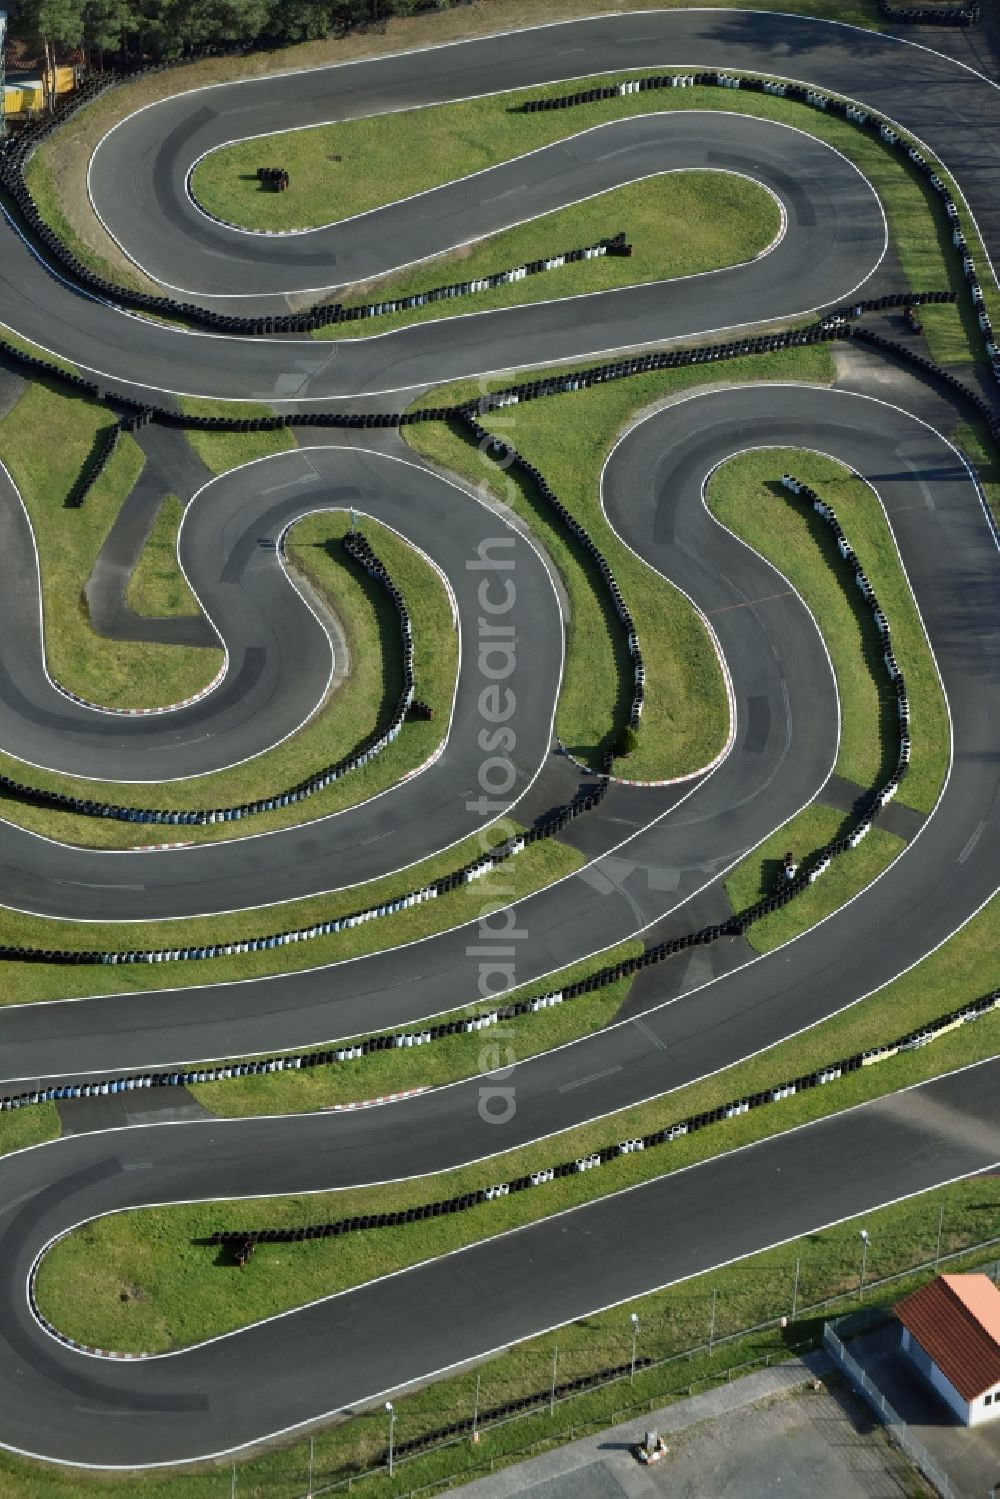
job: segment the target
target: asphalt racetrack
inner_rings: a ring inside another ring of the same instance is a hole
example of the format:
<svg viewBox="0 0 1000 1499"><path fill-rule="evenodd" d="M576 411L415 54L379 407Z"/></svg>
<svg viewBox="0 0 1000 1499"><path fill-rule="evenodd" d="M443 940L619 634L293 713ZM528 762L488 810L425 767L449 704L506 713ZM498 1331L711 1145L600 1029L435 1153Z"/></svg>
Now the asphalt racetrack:
<svg viewBox="0 0 1000 1499"><path fill-rule="evenodd" d="M615 786L579 827L585 867L518 904L520 984L656 926L657 934L688 931L695 904L722 900L723 872L822 791L837 758L840 702L813 617L778 572L709 516L702 489L714 467L749 446L805 447L841 459L871 484L889 518L946 694L952 738L949 777L937 807L882 878L833 917L765 959L738 938L710 950L710 973L670 979L641 1016L517 1066L517 1112L501 1134L479 1116L477 1079L366 1113L165 1124L80 1134L0 1160L0 1444L62 1463L114 1467L178 1463L243 1447L607 1305L1000 1160L996 1060L881 1100L200 1347L123 1366L61 1345L32 1316L25 1285L43 1246L82 1219L149 1203L331 1189L412 1176L483 1158L683 1085L835 1013L911 966L953 934L996 890L1000 553L975 476L936 428L887 399L794 385L721 387L685 398L638 423L616 447L603 475L602 504L619 535L708 615L732 685L733 734L721 763L675 787ZM730 12L673 12L610 17L178 96L126 119L94 153L90 191L104 222L139 265L192 300L273 309L284 292L366 278L641 176L695 165L742 172L774 192L786 218L780 242L756 262L694 279L451 319L345 343L211 337L141 320L76 292L50 273L5 221L0 228L0 322L99 376L107 387L297 403L371 398L360 409L400 410L418 389L467 374L523 368L841 306L878 271L887 247L883 212L869 184L839 153L790 127L703 111L629 119L334 228L290 236L248 236L207 220L184 191L193 161L217 143L266 131L632 67L732 67L792 77L871 102L923 139L953 171L995 261L1000 250L1000 210L988 143L1000 133L1000 91L947 56L821 21ZM467 566L498 535L510 543L517 570L514 785L502 808L527 821L560 799L567 774L551 743L565 645L561 604L545 559L526 532L416 460L395 437L358 435L264 459L207 484L191 505L181 536L181 561L228 655L223 683L187 709L129 720L72 703L45 675L31 535L15 487L0 470L0 585L8 602L0 645L0 746L32 764L95 777L151 782L204 773L259 754L306 722L323 700L332 664L328 635L284 572L274 545L298 515L346 506L387 523L426 552L451 584L463 653L447 747L435 764L376 800L281 832L188 849L130 855L62 846L4 823L0 843L0 904L56 918L137 921L234 911L348 887L424 859L476 831L479 574ZM0 1008L0 1085L287 1049L419 1019L470 1003L477 989L472 927L354 961L265 980Z"/></svg>

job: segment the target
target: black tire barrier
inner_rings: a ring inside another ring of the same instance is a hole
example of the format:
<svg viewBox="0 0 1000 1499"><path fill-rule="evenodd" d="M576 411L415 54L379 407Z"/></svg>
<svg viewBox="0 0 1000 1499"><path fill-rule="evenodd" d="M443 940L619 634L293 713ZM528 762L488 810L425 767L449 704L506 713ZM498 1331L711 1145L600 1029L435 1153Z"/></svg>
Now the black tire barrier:
<svg viewBox="0 0 1000 1499"><path fill-rule="evenodd" d="M898 745L897 768L887 782L873 793L868 809L846 841L847 847L853 847L866 835L873 820L896 792L908 769L910 756L909 707L904 677L897 664L893 650L889 623L872 586L831 507L811 488L785 473L781 481L786 490L810 504L832 530L841 557L853 574L854 580L871 611L883 647L883 662L897 698ZM843 852L839 842L831 844L814 856L807 878L812 883L824 871L836 853ZM788 887L794 884L794 865Z"/></svg>
<svg viewBox="0 0 1000 1499"><path fill-rule="evenodd" d="M331 935L367 922L392 915L481 878L535 842L556 835L575 818L595 808L606 794L608 780L604 778L585 786L572 801L541 818L527 832L513 836L474 861L417 889L411 890L382 903L304 927L224 942L150 950L52 950L0 944L0 960L76 966L146 964L203 960L275 949ZM403 684L406 691L412 691L412 680Z"/></svg>
<svg viewBox="0 0 1000 1499"><path fill-rule="evenodd" d="M977 0L961 8L944 8L940 6L926 6L898 5L889 0L879 0L879 11L883 18L893 23L922 24L967 27L977 23L980 18L980 5Z"/></svg>
<svg viewBox="0 0 1000 1499"><path fill-rule="evenodd" d="M953 375L907 347L861 327L856 320L871 312L956 301L954 291L896 293L859 301L812 324L784 333L739 339L724 345L678 349L647 355L515 385L465 405L420 409L400 415L327 412L292 413L254 418L186 415L112 392L101 393L95 384L1 340L0 351L18 364L129 413L119 421L125 432L152 422L185 429L242 432L276 430L291 426L402 426L420 422L457 420L474 435L505 448L475 418L501 407L572 392L606 382L703 362L759 355L810 344L854 337L904 360L939 379L950 390L967 401L986 422L994 439L1000 443L1000 422L987 401ZM312 795L350 767L341 761L275 797L208 813L138 809L76 798L0 776L0 793L19 801L83 815L131 822L182 825L200 820L241 820ZM516 454L516 459L553 505L598 562L628 636L637 678L632 706L641 714L645 688L638 639L613 576L592 540L561 505L538 470ZM599 793L602 797L612 770L611 752L604 760ZM190 956L217 956L217 952L197 949ZM136 958L109 957L106 961L140 961ZM59 961L82 961L68 955ZM162 961L154 956L141 961Z"/></svg>
<svg viewBox="0 0 1000 1499"><path fill-rule="evenodd" d="M90 293L119 307L170 318L186 326L204 327L220 333L260 337L296 333L306 334L344 323L383 316L481 292L583 260L606 256L631 256L632 250L623 232L588 246L577 247L468 281L437 286L408 296L361 304L327 303L299 313L241 316L129 288L108 280L79 260L45 220L24 178L24 168L30 155L15 151L0 152L0 184L16 205L26 225L59 272ZM258 180L281 193L289 187L289 173L280 167L258 167Z"/></svg>
<svg viewBox="0 0 1000 1499"><path fill-rule="evenodd" d="M7 340L0 339L0 354L20 367L33 373L69 387L77 393L86 395L96 400L101 399L101 393L97 384L53 362L32 354Z"/></svg>
<svg viewBox="0 0 1000 1499"><path fill-rule="evenodd" d="M986 425L994 442L1000 443L1000 417L986 399L960 379L951 371L942 367L929 358L918 353L909 346L894 341L874 331L856 325L850 329L851 337L894 357L915 368L944 387L951 395L956 396L973 408L976 414Z"/></svg>
<svg viewBox="0 0 1000 1499"><path fill-rule="evenodd" d="M126 413L124 430L132 430L152 422L178 429L244 433L314 426L342 429L393 428L428 422L460 419L473 410L481 414L500 406L588 388L596 384L665 369L760 354L851 336L850 320L889 305L890 297L861 302L790 332L740 339L727 344L674 349L667 353L646 355L513 386L469 404L421 408L402 413L367 413L332 411L292 412L256 417L186 414L111 389L101 390L97 383L0 339L0 354L19 366ZM955 301L954 292L900 293L892 305L921 305L927 302Z"/></svg>
<svg viewBox="0 0 1000 1499"><path fill-rule="evenodd" d="M509 443L497 437L479 424L474 415L477 406L463 407L456 417L467 429L487 458L498 453L497 461L505 467L516 467L532 482L550 510L557 515L561 523L591 556L611 597L611 601L625 635L627 648L633 664L634 682L628 724L634 729L638 727L643 709L645 672L634 620L625 602L610 565L587 530L563 505L537 467L529 462Z"/></svg>
<svg viewBox="0 0 1000 1499"><path fill-rule="evenodd" d="M586 1156L544 1167L512 1180L450 1198L381 1214L347 1218L326 1223L279 1228L215 1230L209 1243L246 1254L247 1246L256 1243L292 1243L319 1237L336 1237L342 1234L398 1227L451 1213L460 1212L572 1175L597 1168L623 1156L667 1145L687 1135L826 1084L898 1054L920 1048L961 1025L972 1022L1000 1007L1000 990L996 990L883 1045L827 1063L808 1074L781 1081L755 1093L730 1100L710 1110L687 1116L649 1134L608 1144Z"/></svg>
<svg viewBox="0 0 1000 1499"><path fill-rule="evenodd" d="M744 75L702 72L688 75L667 74L625 79L614 84L559 97L529 100L515 107L519 113L570 107L652 89L695 86L716 87L782 96L842 117L880 138L885 145L907 156L941 198L950 224L953 248L963 256L963 268L973 298L984 343L995 377L1000 383L1000 351L996 348L974 266L961 228L958 207L947 185L920 151L917 143L902 136L889 121L874 111L802 84ZM969 25L980 18L978 0L957 11L915 6L898 7L879 0L883 15L891 19Z"/></svg>
<svg viewBox="0 0 1000 1499"><path fill-rule="evenodd" d="M287 191L290 185L289 173L281 167L273 167L259 166L256 175L258 181L265 185L275 192L282 192Z"/></svg>
<svg viewBox="0 0 1000 1499"><path fill-rule="evenodd" d="M105 469L110 459L116 450L122 429L119 422L109 427L101 440L94 458L78 477L65 501L66 508L79 508Z"/></svg>
<svg viewBox="0 0 1000 1499"><path fill-rule="evenodd" d="M398 615L402 649L403 689L387 726L374 732L350 754L316 771L310 777L280 792L250 802L206 809L168 809L127 807L74 797L44 788L28 786L0 774L0 792L26 803L75 814L144 825L202 826L238 820L264 814L310 799L350 772L366 766L397 738L413 702L413 653L412 626L403 596L361 532L355 531L344 536L343 546L349 557L385 588ZM107 452L103 452L99 464L88 477L81 494L71 502L79 505L116 445L120 428L116 425L109 434ZM422 702L423 717L431 718L432 710Z"/></svg>

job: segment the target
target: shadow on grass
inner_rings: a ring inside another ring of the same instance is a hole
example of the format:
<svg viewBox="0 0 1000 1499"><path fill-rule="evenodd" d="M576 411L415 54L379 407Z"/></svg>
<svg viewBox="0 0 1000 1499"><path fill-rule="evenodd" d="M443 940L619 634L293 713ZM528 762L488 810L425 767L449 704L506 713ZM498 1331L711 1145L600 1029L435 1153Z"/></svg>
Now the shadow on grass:
<svg viewBox="0 0 1000 1499"><path fill-rule="evenodd" d="M555 537L581 571L598 607L613 655L616 678L615 705L611 723L599 738L564 742L570 754L596 772L601 771L606 753L615 748L630 717L634 687L634 670L623 626L613 606L609 591L593 558L574 534L562 528L533 481L515 467L504 473L516 494L516 507L530 523L534 540L546 547L546 534ZM448 431L472 451L478 446L462 423L448 420ZM574 649L574 631L579 625L572 614L566 628L568 657ZM562 575L557 556L552 554L552 560ZM633 608L636 601L625 600Z"/></svg>
<svg viewBox="0 0 1000 1499"><path fill-rule="evenodd" d="M105 452L114 423L110 423L95 432L90 451L82 464L80 471L69 492L63 500L63 509L74 510L79 509L85 501L86 495L100 461Z"/></svg>
<svg viewBox="0 0 1000 1499"><path fill-rule="evenodd" d="M368 741L384 731L392 717L403 689L403 657L398 613L382 585L349 559L339 538L329 537L321 541L295 543L296 549L304 551L311 550L323 552L338 570L344 570L361 590L374 612L382 656L382 689L375 713L375 726L371 733L362 737L346 754L354 754ZM349 659L357 659L359 648L352 632L350 615L346 613L337 617L346 639ZM331 609L335 607L335 600L329 600Z"/></svg>
<svg viewBox="0 0 1000 1499"><path fill-rule="evenodd" d="M877 734L880 753L879 767L871 794L891 776L896 769L899 749L898 712L896 695L885 668L883 643L871 610L854 581L853 575L841 556L831 528L816 510L798 510L804 520L810 536L817 546L856 622L863 662L876 688L879 704L877 721L868 726L872 735ZM788 492L779 480L770 480L764 486L771 492L788 503ZM865 556L859 556L860 566L865 567Z"/></svg>

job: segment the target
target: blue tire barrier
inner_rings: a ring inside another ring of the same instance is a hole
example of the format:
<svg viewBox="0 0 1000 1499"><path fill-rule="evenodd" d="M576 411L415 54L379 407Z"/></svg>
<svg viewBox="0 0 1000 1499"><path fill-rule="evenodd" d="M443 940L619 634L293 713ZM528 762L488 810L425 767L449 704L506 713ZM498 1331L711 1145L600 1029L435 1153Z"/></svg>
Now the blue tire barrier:
<svg viewBox="0 0 1000 1499"><path fill-rule="evenodd" d="M971 1023L1000 1007L1000 990L996 990L883 1045L827 1063L808 1074L781 1081L755 1093L730 1100L710 1110L688 1116L640 1138L611 1143L585 1157L553 1164L512 1180L450 1198L382 1214L357 1216L326 1223L277 1228L216 1230L209 1241L214 1245L230 1248L237 1263L240 1253L249 1258L250 1246L259 1243L295 1243L311 1239L399 1226L473 1208L580 1172L597 1169L608 1162L633 1153L667 1145L684 1136L829 1083L898 1054L918 1049L965 1023Z"/></svg>

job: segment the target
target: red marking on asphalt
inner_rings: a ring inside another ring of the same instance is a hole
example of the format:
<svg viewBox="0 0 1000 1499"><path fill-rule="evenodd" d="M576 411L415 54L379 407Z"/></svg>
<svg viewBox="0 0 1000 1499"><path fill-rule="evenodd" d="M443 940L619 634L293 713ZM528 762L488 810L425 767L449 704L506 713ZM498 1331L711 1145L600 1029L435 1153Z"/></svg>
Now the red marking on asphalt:
<svg viewBox="0 0 1000 1499"><path fill-rule="evenodd" d="M711 615L745 607L750 607L754 605L793 595L794 590L786 590L782 592L762 598L707 611L707 615Z"/></svg>

